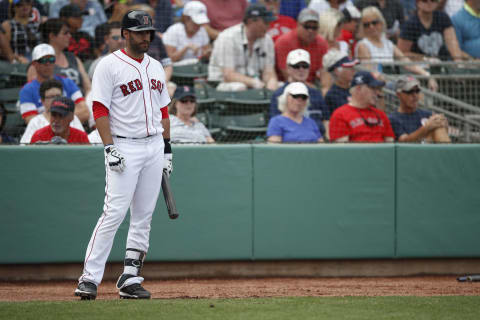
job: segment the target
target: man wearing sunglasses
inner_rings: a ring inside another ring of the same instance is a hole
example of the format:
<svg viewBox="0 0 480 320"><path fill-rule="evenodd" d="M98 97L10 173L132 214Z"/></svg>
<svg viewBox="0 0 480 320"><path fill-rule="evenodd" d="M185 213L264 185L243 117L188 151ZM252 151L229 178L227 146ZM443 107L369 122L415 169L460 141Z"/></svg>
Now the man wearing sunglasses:
<svg viewBox="0 0 480 320"><path fill-rule="evenodd" d="M350 102L335 110L330 120L330 140L336 142L371 142L375 143L386 142L394 142L394 134L389 120L384 111L375 108L378 98L376 89L385 85L385 82L377 80L370 72L364 71L359 71L354 76L350 87L351 97Z"/></svg>
<svg viewBox="0 0 480 320"><path fill-rule="evenodd" d="M348 103L348 99L350 96L350 84L355 73L354 65L358 65L359 61L350 59L347 55L334 48L329 50L323 59L324 68L331 74L334 82L328 91L325 97L325 101L329 109L329 113L332 114L338 108Z"/></svg>
<svg viewBox="0 0 480 320"><path fill-rule="evenodd" d="M328 50L328 44L326 40L318 34L319 17L316 11L306 8L301 11L297 20L298 21L297 28L279 37L275 43L275 54L277 73L278 77L283 81L287 81L288 77L286 59L289 52L295 49L303 49L310 53L311 60L310 69L307 82L311 84L315 83L316 79L320 77L320 73L322 66L322 59Z"/></svg>
<svg viewBox="0 0 480 320"><path fill-rule="evenodd" d="M47 80L55 79L61 82L63 86L63 95L74 101L75 105L75 115L81 119L88 119L89 115L89 111L86 105L83 95L77 85L71 79L62 77L54 74L55 63L56 59L54 48L48 44L39 44L34 49L32 53L32 64L36 71L37 77L22 88L19 95L21 115L27 124L34 117L44 111L39 90L41 83Z"/></svg>
<svg viewBox="0 0 480 320"><path fill-rule="evenodd" d="M125 40L121 36L121 26L120 22L112 22L108 24L108 32L104 37L104 41L108 48L108 52L94 60L90 66L88 73L90 79L93 79L93 75L96 67L98 63L101 59L109 54L114 52L124 47L125 45Z"/></svg>
<svg viewBox="0 0 480 320"><path fill-rule="evenodd" d="M281 113L278 107L278 99L283 93L286 86L293 82L300 82L305 84L309 73L311 60L310 55L306 50L300 49L290 51L287 57L287 69L288 79L283 86L278 89L272 94L269 116L270 119ZM304 114L307 118L310 118L315 121L321 132L322 136L326 137L326 129L328 125L329 114L327 106L320 91L307 85L309 96L309 104Z"/></svg>
<svg viewBox="0 0 480 320"><path fill-rule="evenodd" d="M432 112L418 108L418 104L421 92L420 88L420 84L418 80L411 76L402 76L397 81L395 86L397 95L400 101L400 105L398 109L389 115L390 120L394 131L397 142L420 142L424 141L443 142L450 142L447 131L448 125L447 120L443 114L432 114Z"/></svg>

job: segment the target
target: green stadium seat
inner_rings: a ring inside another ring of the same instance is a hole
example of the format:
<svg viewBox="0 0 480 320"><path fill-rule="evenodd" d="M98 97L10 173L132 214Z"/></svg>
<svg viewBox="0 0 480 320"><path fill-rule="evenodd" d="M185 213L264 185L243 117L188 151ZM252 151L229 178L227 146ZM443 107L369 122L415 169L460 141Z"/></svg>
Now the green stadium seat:
<svg viewBox="0 0 480 320"><path fill-rule="evenodd" d="M239 115L219 115L217 114L212 117L212 125L216 128L220 128L221 132L217 136L216 140L220 142L243 142L255 140L264 140L267 129L266 123L267 124L265 113L253 113L255 114Z"/></svg>
<svg viewBox="0 0 480 320"><path fill-rule="evenodd" d="M25 129L25 123L22 117L21 116L20 112L8 112L6 116L5 122L3 130L6 134L19 140L20 137L23 133Z"/></svg>
<svg viewBox="0 0 480 320"><path fill-rule="evenodd" d="M6 61L0 61L0 88L4 88L21 87L26 83L27 77L27 71L28 65L24 64L13 64Z"/></svg>
<svg viewBox="0 0 480 320"><path fill-rule="evenodd" d="M194 80L199 78L206 79L208 74L208 65L203 63L196 63L196 64L177 66L173 66L173 71L171 81L178 85L183 85L194 86Z"/></svg>
<svg viewBox="0 0 480 320"><path fill-rule="evenodd" d="M0 102L4 103L12 102L16 103L17 100L18 102L20 90L23 88L19 87L16 87L14 88L4 88L0 89Z"/></svg>

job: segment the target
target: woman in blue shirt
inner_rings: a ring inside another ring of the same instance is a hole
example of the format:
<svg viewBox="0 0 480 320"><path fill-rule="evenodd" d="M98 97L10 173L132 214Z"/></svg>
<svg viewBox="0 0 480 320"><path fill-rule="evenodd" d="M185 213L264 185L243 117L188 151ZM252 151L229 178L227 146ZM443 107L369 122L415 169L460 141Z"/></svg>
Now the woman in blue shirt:
<svg viewBox="0 0 480 320"><path fill-rule="evenodd" d="M270 119L267 132L268 142L286 142L309 143L324 142L323 138L316 123L311 119L303 116L309 102L309 95L307 86L300 82L293 82L286 87L283 93L278 99L278 108L282 113Z"/></svg>

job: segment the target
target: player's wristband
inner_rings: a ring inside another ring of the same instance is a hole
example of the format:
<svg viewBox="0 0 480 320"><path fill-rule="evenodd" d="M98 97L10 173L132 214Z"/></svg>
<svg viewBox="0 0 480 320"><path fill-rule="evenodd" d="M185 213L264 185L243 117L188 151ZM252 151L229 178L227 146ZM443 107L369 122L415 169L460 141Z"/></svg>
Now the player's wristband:
<svg viewBox="0 0 480 320"><path fill-rule="evenodd" d="M170 154L172 153L170 141L170 138L164 138L164 154Z"/></svg>

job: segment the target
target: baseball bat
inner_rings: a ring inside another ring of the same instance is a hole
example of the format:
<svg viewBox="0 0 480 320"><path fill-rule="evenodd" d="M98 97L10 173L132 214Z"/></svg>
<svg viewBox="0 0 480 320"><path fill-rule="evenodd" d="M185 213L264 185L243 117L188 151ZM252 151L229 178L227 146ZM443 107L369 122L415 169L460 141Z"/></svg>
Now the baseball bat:
<svg viewBox="0 0 480 320"><path fill-rule="evenodd" d="M162 177L162 190L166 205L168 213L170 219L174 219L178 218L179 214L177 210L175 202L167 173L163 170Z"/></svg>

